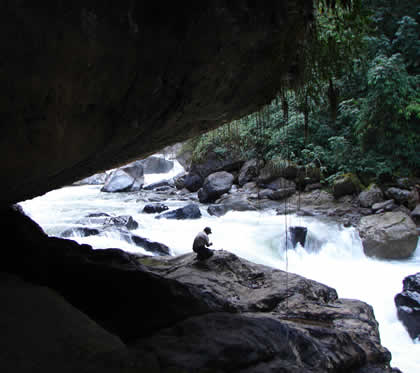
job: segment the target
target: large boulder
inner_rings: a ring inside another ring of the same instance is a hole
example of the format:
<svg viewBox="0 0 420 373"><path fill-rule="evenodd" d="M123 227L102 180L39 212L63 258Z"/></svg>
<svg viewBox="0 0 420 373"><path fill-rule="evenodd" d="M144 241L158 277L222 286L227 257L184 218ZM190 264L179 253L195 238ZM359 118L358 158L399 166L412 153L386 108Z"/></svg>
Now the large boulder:
<svg viewBox="0 0 420 373"><path fill-rule="evenodd" d="M290 203L296 205L300 204L303 206L315 206L327 210L337 205L337 202L332 194L325 190L313 190L315 191L297 193L290 198Z"/></svg>
<svg viewBox="0 0 420 373"><path fill-rule="evenodd" d="M282 177L280 177L273 180L269 183L264 186L267 188L275 191L285 189L292 189L296 192L296 184L292 181L286 179Z"/></svg>
<svg viewBox="0 0 420 373"><path fill-rule="evenodd" d="M227 154L222 156L212 151L205 155L205 161L201 163L193 163L190 169L190 173L198 175L203 179L213 173L224 171L230 172L239 171L244 163L244 160L238 156L232 153Z"/></svg>
<svg viewBox="0 0 420 373"><path fill-rule="evenodd" d="M211 210L217 212L213 215L217 215L221 210L220 208L216 208L215 206L222 206L225 212L232 211L249 211L256 210L256 203L250 200L247 195L243 194L225 194L217 201L218 205L213 205L209 207L209 214Z"/></svg>
<svg viewBox="0 0 420 373"><path fill-rule="evenodd" d="M282 200L291 196L296 192L296 184L292 181L286 179L282 177L280 177L273 180L269 183L265 185L265 189L262 190L260 194L261 197L265 197L277 201Z"/></svg>
<svg viewBox="0 0 420 373"><path fill-rule="evenodd" d="M144 174L166 173L173 169L174 165L174 163L172 160L168 160L164 158L156 156L151 156L143 160L139 161L138 161L142 166L144 170Z"/></svg>
<svg viewBox="0 0 420 373"><path fill-rule="evenodd" d="M197 219L201 217L201 212L198 205L194 203L190 203L184 207L169 211L162 214L156 216L155 218L159 219L163 218L168 219L178 219L176 220L185 219Z"/></svg>
<svg viewBox="0 0 420 373"><path fill-rule="evenodd" d="M261 199L267 198L274 201L280 201L291 196L295 194L296 190L296 184L292 181L287 180L283 178L278 178L263 186L261 185L262 189L258 190L258 198L263 198Z"/></svg>
<svg viewBox="0 0 420 373"><path fill-rule="evenodd" d="M281 372L317 373L332 372L390 372L389 363L391 355L380 343L377 323L371 307L365 303L357 300L339 299L334 289L294 274L252 263L226 251L216 249L213 256L203 264L195 260L195 253L177 257L147 258L143 263L152 271L169 279L175 279L198 289L205 294L209 293L225 302L228 312L210 312L197 317L191 317L155 333L148 338L138 341L137 346L152 352L158 360L180 372L241 372L246 373Z"/></svg>
<svg viewBox="0 0 420 373"><path fill-rule="evenodd" d="M130 166L119 169L113 171L108 175L104 184L100 191L104 192L128 192L137 191L141 189L144 183L143 169L141 165L136 164Z"/></svg>
<svg viewBox="0 0 420 373"><path fill-rule="evenodd" d="M259 170L259 173L257 179L257 184L260 185L264 185L275 179L280 176L276 169L271 166L271 164L266 164L264 167Z"/></svg>
<svg viewBox="0 0 420 373"><path fill-rule="evenodd" d="M131 187L134 183L134 178L122 170L115 170L110 173L105 181L104 185L101 189L102 192L111 192L109 193L118 192L124 192L129 191Z"/></svg>
<svg viewBox="0 0 420 373"><path fill-rule="evenodd" d="M274 180L280 177L285 178L291 180L295 179L298 175L299 171L298 166L289 161L284 160L280 160L271 160L266 163L263 168L259 169L259 174L257 180L260 185L264 185L269 183Z"/></svg>
<svg viewBox="0 0 420 373"><path fill-rule="evenodd" d="M184 181L184 187L191 192L196 192L202 187L203 183L203 179L200 175L190 172L185 176Z"/></svg>
<svg viewBox="0 0 420 373"><path fill-rule="evenodd" d="M349 173L338 177L333 181L333 185L332 187L334 198L338 199L339 198L346 195L353 195L358 193L362 190L362 186L360 181L356 175L351 173Z"/></svg>
<svg viewBox="0 0 420 373"><path fill-rule="evenodd" d="M286 188L288 187L285 188L277 189L278 190L274 190L268 189L272 191L268 196L269 199L277 201L283 200L293 195L296 191L297 190L293 187Z"/></svg>
<svg viewBox="0 0 420 373"><path fill-rule="evenodd" d="M386 189L385 194L386 196L391 199L391 198L398 202L398 203L407 207L413 210L419 201L419 197L417 191L413 189L414 190L409 190L393 187Z"/></svg>
<svg viewBox="0 0 420 373"><path fill-rule="evenodd" d="M412 339L420 338L420 272L416 274L408 276L403 280L403 291L395 296L395 303L397 307L398 317L403 323Z"/></svg>
<svg viewBox="0 0 420 373"><path fill-rule="evenodd" d="M213 202L225 193L229 191L233 185L234 177L233 175L224 171L220 171L222 172L217 172L210 175L204 180L203 186L198 192L198 197L200 202L204 203Z"/></svg>
<svg viewBox="0 0 420 373"><path fill-rule="evenodd" d="M384 198L384 196L382 190L375 184L371 184L369 187L362 191L359 195L359 202L361 206L366 208L370 208L376 203L382 202Z"/></svg>
<svg viewBox="0 0 420 373"><path fill-rule="evenodd" d="M252 159L245 162L241 168L239 172L238 178L238 182L239 186L243 186L247 183L256 179L258 172L259 167L258 166L258 162L256 159Z"/></svg>
<svg viewBox="0 0 420 373"><path fill-rule="evenodd" d="M418 235L415 224L408 215L400 211L393 211L362 217L359 223L358 228L363 245L364 252L368 256L386 259L402 259L410 257L416 249L418 240Z"/></svg>

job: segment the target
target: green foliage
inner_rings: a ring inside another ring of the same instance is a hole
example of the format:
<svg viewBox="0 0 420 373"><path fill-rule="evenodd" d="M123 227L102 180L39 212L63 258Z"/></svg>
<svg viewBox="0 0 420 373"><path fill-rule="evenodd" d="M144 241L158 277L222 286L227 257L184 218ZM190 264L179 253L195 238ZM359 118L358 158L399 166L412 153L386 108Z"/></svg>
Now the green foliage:
<svg viewBox="0 0 420 373"><path fill-rule="evenodd" d="M408 71L419 72L420 62L420 40L418 39L419 33L419 24L412 18L408 16L404 16L398 23L399 27L395 34L395 37L392 42L392 50L401 54L404 58L406 66Z"/></svg>
<svg viewBox="0 0 420 373"><path fill-rule="evenodd" d="M230 123L213 131L211 131L197 138L189 140L184 146L186 149L191 149L192 155L192 160L197 163L204 161L208 153L212 152L221 158L225 158L227 154L234 155L241 154L242 150L244 147L243 141L248 141L248 136L245 136L242 129L236 124Z"/></svg>
<svg viewBox="0 0 420 373"><path fill-rule="evenodd" d="M383 179L395 176L420 175L420 94L418 89L420 81L420 31L419 24L420 6L418 2L389 0L367 0L362 4L356 0L350 8L332 6L333 1L318 1L317 37L309 42L305 49L306 67L303 75L305 80L303 85L294 91L284 91L271 103L256 113L218 129L195 140L194 153L196 158L204 157L208 151L212 150L221 156L234 152L247 159L254 158L277 163L287 160L303 167L319 167L327 182L344 173L354 173L365 178Z"/></svg>

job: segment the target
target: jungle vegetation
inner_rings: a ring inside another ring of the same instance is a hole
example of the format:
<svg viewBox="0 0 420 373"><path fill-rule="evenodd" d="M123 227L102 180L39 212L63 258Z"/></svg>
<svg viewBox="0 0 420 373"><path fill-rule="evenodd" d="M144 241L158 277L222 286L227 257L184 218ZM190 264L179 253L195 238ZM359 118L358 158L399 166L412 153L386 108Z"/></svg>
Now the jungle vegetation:
<svg viewBox="0 0 420 373"><path fill-rule="evenodd" d="M369 0L338 3L331 7L331 1L319 0L316 11L316 29L305 50L305 68L302 81L297 87L284 87L273 102L256 113L227 124L190 141L186 145L192 152L194 161L200 161L211 150L222 157L234 153L246 159L255 158L273 162L286 160L304 166L315 165L321 168L325 181L329 181L341 174L351 172L357 174L365 180L385 181L396 177L420 175L420 95L419 91L420 75L420 3L412 0Z"/></svg>

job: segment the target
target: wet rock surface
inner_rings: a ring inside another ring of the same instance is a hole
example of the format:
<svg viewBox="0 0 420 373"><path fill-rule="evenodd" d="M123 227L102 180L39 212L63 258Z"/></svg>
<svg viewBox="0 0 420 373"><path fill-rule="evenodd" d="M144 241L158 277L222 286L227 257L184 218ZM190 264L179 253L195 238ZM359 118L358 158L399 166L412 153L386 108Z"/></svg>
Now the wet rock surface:
<svg viewBox="0 0 420 373"><path fill-rule="evenodd" d="M403 291L395 296L395 303L397 307L398 317L403 323L412 339L420 338L420 272L416 274L408 276L403 280Z"/></svg>
<svg viewBox="0 0 420 373"><path fill-rule="evenodd" d="M77 224L82 224L85 226L80 226L68 228L59 235L64 238L85 237L96 235L106 237L110 234L114 236L117 235L122 240L140 247L149 252L156 255L169 255L171 252L170 248L164 244L157 242L130 232L139 228L139 223L133 219L133 217L128 215L116 216L112 216L106 213L93 213L84 218L79 220ZM158 210L164 211L168 209L165 205L158 204L153 206L148 205L150 209L152 207L155 213Z"/></svg>
<svg viewBox="0 0 420 373"><path fill-rule="evenodd" d="M265 372L270 371L295 372L337 372L341 371L356 372L367 366L382 372L391 371L388 365L390 353L380 345L377 323L370 306L360 301L339 299L334 289L299 276L249 262L225 251L216 250L214 256L205 262L196 262L195 253L161 260L153 258L139 259L151 271L166 278L196 287L205 294L209 293L227 302L232 312L217 312L190 318L153 334L149 339L136 341L136 346L149 349L159 361L181 371L191 369L198 371L237 372Z"/></svg>
<svg viewBox="0 0 420 373"><path fill-rule="evenodd" d="M143 175L138 177L134 176L127 171L127 169L119 169L111 172L108 176L101 190L103 192L115 193L116 192L124 192L137 191L141 189L144 183L144 179Z"/></svg>
<svg viewBox="0 0 420 373"><path fill-rule="evenodd" d="M380 372L390 372L389 364L390 354L380 343L377 323L370 306L360 301L340 299L334 289L303 277L249 262L226 251L217 250L212 258L203 263L197 261L194 253L176 257L139 257L117 249L93 250L87 245L79 245L75 242L46 236L38 226L23 215L15 211L9 213L7 223L1 227L12 235L19 250L6 251L0 264L0 272L7 272L22 276L34 286L45 286L60 294L63 299L96 323L100 333L111 333L123 342L108 337L106 344L116 353L109 353L107 357L113 361L103 370L93 364L88 372L131 372L133 367L149 372L166 373L174 371L219 372L234 372L261 373L270 370L286 372L358 372L368 368ZM43 354L34 358L31 353L20 350L23 356L44 366L46 373L56 365L44 357L60 348L65 362L69 360L69 369L87 362L89 358L82 353L75 359L64 349L83 350L91 328L85 331L83 321L79 328L81 339L42 339ZM32 317L14 331L20 334L34 327L31 323L40 323L39 327L47 327L46 320ZM10 356L8 344L2 342L4 356ZM15 297L14 303L18 308L25 298ZM0 364L4 362L10 366L10 362L0 358ZM44 298L38 297L40 304L44 305ZM1 333L0 342L8 335Z"/></svg>
<svg viewBox="0 0 420 373"><path fill-rule="evenodd" d="M232 188L234 177L232 174L225 171L221 171L219 172L213 173L206 177L203 184L202 188L198 192L198 197L201 203L206 203L213 202L221 196Z"/></svg>
<svg viewBox="0 0 420 373"><path fill-rule="evenodd" d="M200 209L198 205L193 203L190 203L185 206L177 209L166 212L156 216L157 219L163 219L161 218L168 219L198 219L201 217L201 213Z"/></svg>
<svg viewBox="0 0 420 373"><path fill-rule="evenodd" d="M371 208L375 203L379 203L383 201L384 197L382 190L376 185L374 184L369 186L366 190L362 191L359 195L359 201L361 206L367 208Z"/></svg>
<svg viewBox="0 0 420 373"><path fill-rule="evenodd" d="M408 215L399 211L394 212L389 212L367 216L361 219L358 227L363 244L364 251L366 255L386 259L401 259L410 257L416 249L418 240L418 235L415 224Z"/></svg>
<svg viewBox="0 0 420 373"><path fill-rule="evenodd" d="M150 213L148 214L155 213L160 213L169 209L165 204L161 203L155 203L151 204L146 204L144 207L142 211L145 213Z"/></svg>

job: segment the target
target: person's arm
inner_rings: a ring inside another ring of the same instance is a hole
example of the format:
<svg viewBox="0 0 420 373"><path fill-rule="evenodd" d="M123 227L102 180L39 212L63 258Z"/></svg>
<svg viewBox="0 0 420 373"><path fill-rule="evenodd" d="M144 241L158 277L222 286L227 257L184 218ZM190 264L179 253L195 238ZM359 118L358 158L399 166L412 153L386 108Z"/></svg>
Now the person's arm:
<svg viewBox="0 0 420 373"><path fill-rule="evenodd" d="M209 239L209 236L206 234L204 234L205 238L205 246L208 247L212 245L212 244Z"/></svg>

